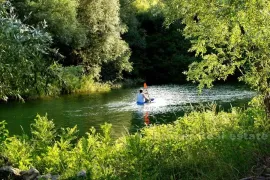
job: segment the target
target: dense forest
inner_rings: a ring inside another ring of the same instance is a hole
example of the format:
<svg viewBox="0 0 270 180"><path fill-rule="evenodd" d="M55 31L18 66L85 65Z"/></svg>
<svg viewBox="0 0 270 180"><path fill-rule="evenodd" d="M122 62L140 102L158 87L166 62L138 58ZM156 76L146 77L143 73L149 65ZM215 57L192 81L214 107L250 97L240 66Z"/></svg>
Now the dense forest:
<svg viewBox="0 0 270 180"><path fill-rule="evenodd" d="M0 122L0 179L45 179L190 179L241 179L245 180L262 179L269 179L270 167L269 149L270 145L270 43L270 2L266 0L248 0L244 1L228 0L108 0L0 0L0 99L6 101L10 98L23 100L30 97L51 96L68 93L82 93L94 91L106 91L119 82L133 83L146 81L151 84L183 83L187 80L198 84L199 91L206 87L210 88L218 81L225 81L232 76L236 76L238 81L246 83L255 95L245 108L233 107L228 112L218 108L217 104L196 106L172 123L164 124L148 124L137 132L126 134L114 140L111 135L111 125L106 123L100 127L101 133L92 127L84 136L78 137L78 127L56 129L54 122L46 116L36 115L35 122L30 125L30 134L12 135L8 131L5 120ZM97 109L106 114L105 109ZM63 104L71 105L65 100ZM176 101L181 101L182 95Z"/></svg>
<svg viewBox="0 0 270 180"><path fill-rule="evenodd" d="M47 1L37 0L12 0L1 2L1 13L1 61L0 98L7 101L8 97L22 99L26 97L53 95L75 92L93 91L101 91L116 83L130 80L134 83L146 81L151 84L178 83L184 83L187 79L182 72L187 70L190 63L196 60L193 53L189 53L190 42L183 37L181 31L184 26L179 20L165 27L165 18L162 11L155 6L143 1L115 0L108 2L104 0L97 1L85 0L51 0Z"/></svg>

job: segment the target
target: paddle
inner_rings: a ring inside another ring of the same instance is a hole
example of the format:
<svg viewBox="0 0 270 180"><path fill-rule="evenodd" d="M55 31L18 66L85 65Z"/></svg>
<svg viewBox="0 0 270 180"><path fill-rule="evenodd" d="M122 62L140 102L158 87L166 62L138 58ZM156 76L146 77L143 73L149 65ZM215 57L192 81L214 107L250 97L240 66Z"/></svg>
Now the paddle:
<svg viewBox="0 0 270 180"><path fill-rule="evenodd" d="M148 95L149 102L151 102L150 96L147 89L148 89L147 86L146 82L145 84L144 82L144 88L146 91Z"/></svg>

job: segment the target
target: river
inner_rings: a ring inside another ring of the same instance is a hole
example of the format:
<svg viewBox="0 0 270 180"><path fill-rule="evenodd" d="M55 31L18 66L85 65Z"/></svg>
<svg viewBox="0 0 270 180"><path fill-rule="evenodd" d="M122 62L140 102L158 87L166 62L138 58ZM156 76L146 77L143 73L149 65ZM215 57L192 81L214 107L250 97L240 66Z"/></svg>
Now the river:
<svg viewBox="0 0 270 180"><path fill-rule="evenodd" d="M135 103L137 93L140 88L133 88L113 90L107 93L96 93L88 95L68 95L54 98L50 98L39 100L32 100L25 103L15 102L4 103L0 104L0 121L5 119L8 124L7 127L11 134L20 134L23 132L29 134L30 130L30 124L34 122L34 119L37 114L44 115L48 112L48 118L54 120L56 128L65 127L72 127L77 125L81 135L85 134L91 127L95 127L100 133L100 125L106 122L113 124L112 133L112 137L118 137L127 133L133 133L146 125L168 123L175 121L178 117L182 116L200 103L210 103L215 102L225 110L229 110L231 106L245 107L250 99L256 94L254 92L246 89L240 85L222 85L216 86L212 89L205 89L199 96L197 86L189 85L166 85L162 86L149 86L148 91L151 97L155 98L154 102L141 106Z"/></svg>

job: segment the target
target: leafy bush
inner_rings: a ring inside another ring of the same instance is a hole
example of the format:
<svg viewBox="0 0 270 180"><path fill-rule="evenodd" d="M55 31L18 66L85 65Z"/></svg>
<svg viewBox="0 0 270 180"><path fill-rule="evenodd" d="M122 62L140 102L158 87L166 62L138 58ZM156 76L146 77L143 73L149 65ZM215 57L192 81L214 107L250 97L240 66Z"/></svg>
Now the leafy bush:
<svg viewBox="0 0 270 180"><path fill-rule="evenodd" d="M41 89L46 89L46 79L49 75L47 71L52 62L48 57L51 50L49 47L52 43L51 37L48 33L44 32L45 24L43 23L41 28L35 28L25 24L20 21L13 12L13 8L9 2L0 3L0 45L1 49L0 54L0 99L7 100L11 96L21 98L21 95L30 94L34 93L39 94Z"/></svg>
<svg viewBox="0 0 270 180"><path fill-rule="evenodd" d="M111 84L107 83L95 82L93 77L90 75L83 75L81 78L80 83L80 87L76 89L74 89L74 92L79 93L98 92L105 92L110 91L111 88Z"/></svg>
<svg viewBox="0 0 270 180"><path fill-rule="evenodd" d="M6 128L6 124L8 124L4 121L0 122L0 145L4 142L9 135L9 132Z"/></svg>
<svg viewBox="0 0 270 180"><path fill-rule="evenodd" d="M62 179L75 178L77 173L81 170L86 170L87 174L87 179L236 179L245 176L255 162L256 155L266 155L264 147L268 147L270 143L267 133L269 129L264 120L266 116L262 109L255 107L251 107L245 110L234 108L230 113L224 112L217 113L216 110L205 110L201 112L192 112L180 118L172 124L164 125L155 125L143 128L140 132L131 135L127 135L115 140L110 137L111 125L107 124L102 126L103 133L98 133L93 127L84 137L78 138L76 125L74 128L64 128L56 132L52 121L50 121L45 117L37 116L35 123L31 125L32 129L32 137L28 138L26 135L9 137L5 139L1 151L2 155L8 157L13 164L18 167L24 169L34 166L43 173L53 173L61 174ZM257 99L252 104L256 104Z"/></svg>
<svg viewBox="0 0 270 180"><path fill-rule="evenodd" d="M52 77L50 83L48 83L48 89L46 93L43 94L52 95L66 94L73 93L80 93L99 92L106 92L110 90L112 86L108 83L103 83L95 81L93 76L91 75L86 75L83 66L72 66L64 67L57 63L54 63L50 68L51 71L54 77L53 79Z"/></svg>

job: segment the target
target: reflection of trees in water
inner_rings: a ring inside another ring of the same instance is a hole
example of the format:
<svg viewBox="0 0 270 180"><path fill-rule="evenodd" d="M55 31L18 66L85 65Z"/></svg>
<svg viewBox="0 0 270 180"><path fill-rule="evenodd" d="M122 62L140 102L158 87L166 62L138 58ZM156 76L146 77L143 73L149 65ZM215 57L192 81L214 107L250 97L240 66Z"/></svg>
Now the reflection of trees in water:
<svg viewBox="0 0 270 180"><path fill-rule="evenodd" d="M144 127L144 123L143 119L144 115L144 111L140 109L138 110L133 112L132 114L131 125L129 131L132 133L136 132L143 127Z"/></svg>
<svg viewBox="0 0 270 180"><path fill-rule="evenodd" d="M118 112L114 114L108 114L106 118L110 120L106 122L113 124L111 133L112 137L120 137L129 133L128 130L129 132L130 127L132 127L132 120L133 116L132 112L126 111L122 111L124 112Z"/></svg>
<svg viewBox="0 0 270 180"><path fill-rule="evenodd" d="M132 133L139 131L142 128L149 125L156 124L165 124L170 123L176 120L184 115L184 111L180 111L174 112L174 111L163 113L155 113L150 110L152 109L146 108L142 108L142 109L135 111L132 113L132 117L131 126L129 131Z"/></svg>
<svg viewBox="0 0 270 180"><path fill-rule="evenodd" d="M0 120L4 119L8 122L8 126L11 134L21 134L22 131L20 125L21 125L26 133L30 135L30 126L38 111L40 115L45 115L46 111L48 114L48 118L54 120L57 130L61 127L72 127L77 125L81 136L88 132L91 127L95 127L99 133L101 132L100 125L104 124L105 122L113 124L112 129L112 137L118 137L123 135L121 134L132 133L137 131L148 123L147 117L148 118L150 126L154 124L162 124L170 123L192 110L190 103L183 103L184 98L183 91L185 96L192 94L194 87L184 86L157 86L155 87L151 87L151 96L157 97L154 103L143 105L145 106L137 106L135 102L134 98L137 93L137 89L124 89L111 91L110 93L85 95L75 95L63 96L53 99L30 101L23 104L19 103L11 102L7 104L0 104ZM220 101L216 101L217 105L222 107L219 110L229 111L232 106L243 107L247 107L248 99L243 98L224 102ZM232 94L239 94L237 88L234 90L230 87L224 86L216 91L210 91L215 94L208 97L213 97L218 94L220 98L224 94L229 94L228 91ZM193 109L199 103L192 103ZM147 111L148 113L148 117L144 116ZM246 95L246 92L241 93Z"/></svg>

